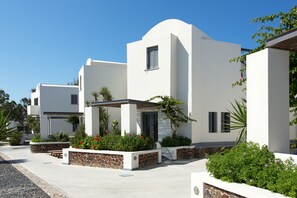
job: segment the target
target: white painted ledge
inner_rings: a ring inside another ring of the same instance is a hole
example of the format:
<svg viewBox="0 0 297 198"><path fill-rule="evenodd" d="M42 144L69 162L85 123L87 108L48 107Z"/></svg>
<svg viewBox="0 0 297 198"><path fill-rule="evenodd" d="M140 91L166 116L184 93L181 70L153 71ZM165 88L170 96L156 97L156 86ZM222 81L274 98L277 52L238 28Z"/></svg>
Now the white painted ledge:
<svg viewBox="0 0 297 198"><path fill-rule="evenodd" d="M53 144L70 144L70 142L34 142L30 141L30 145L38 145Z"/></svg>
<svg viewBox="0 0 297 198"><path fill-rule="evenodd" d="M63 149L63 164L69 164L69 152L91 153L100 154L120 155L124 156L123 157L123 169L126 170L131 170L139 168L139 155L144 154L153 153L158 152L158 163L161 163L162 161L161 150L159 149L152 150L136 151L132 152L120 151L100 150L82 149L70 148L66 148L68 149Z"/></svg>
<svg viewBox="0 0 297 198"><path fill-rule="evenodd" d="M234 183L230 183L222 181L210 176L207 172L197 172L191 174L191 198L202 198L204 197L203 192L204 191L203 187L203 183L207 183L208 184L219 188L245 197L250 198L260 197L279 198L284 198L285 196L281 194L271 192L271 191L252 186L251 186L244 184ZM195 191L199 193L195 195Z"/></svg>

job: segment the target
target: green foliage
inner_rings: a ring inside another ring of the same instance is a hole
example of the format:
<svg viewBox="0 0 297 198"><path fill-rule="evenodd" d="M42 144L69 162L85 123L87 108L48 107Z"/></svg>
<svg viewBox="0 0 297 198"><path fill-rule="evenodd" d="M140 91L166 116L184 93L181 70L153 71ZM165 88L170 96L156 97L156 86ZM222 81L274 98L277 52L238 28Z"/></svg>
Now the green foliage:
<svg viewBox="0 0 297 198"><path fill-rule="evenodd" d="M85 132L85 125L79 125L76 131L75 132L74 138L73 136L70 140L71 146L76 147L74 148L78 148L80 144L80 142L88 135Z"/></svg>
<svg viewBox="0 0 297 198"><path fill-rule="evenodd" d="M16 130L14 129L16 128L9 128L10 120L9 122L10 118L9 114L5 115L4 112L4 110L0 110L0 141L6 140L10 133L11 133Z"/></svg>
<svg viewBox="0 0 297 198"><path fill-rule="evenodd" d="M4 115L10 115L10 119L19 123L22 125L24 124L25 119L27 115L27 106L30 102L30 99L24 98L21 101L22 104L19 104L12 100L11 102L10 100L10 96L5 91L0 89L0 110L2 110L4 111Z"/></svg>
<svg viewBox="0 0 297 198"><path fill-rule="evenodd" d="M266 146L261 147L257 144L250 142L246 143L241 143L229 150L218 154L211 155L206 165L208 172L216 178L225 181L231 182L244 183L276 192L281 193L287 196L296 197L297 195L297 166L290 160L283 162L280 160L275 158L274 154L269 151Z"/></svg>
<svg viewBox="0 0 297 198"><path fill-rule="evenodd" d="M245 100L243 100L240 102L235 100L235 104L230 103L232 104L233 110L229 110L230 114L230 130L240 130L239 135L237 139L237 143L242 142L246 142L247 132L247 110L245 102Z"/></svg>
<svg viewBox="0 0 297 198"><path fill-rule="evenodd" d="M47 141L50 142L68 142L70 139L67 133L59 132L61 133L52 134L54 135L49 135Z"/></svg>
<svg viewBox="0 0 297 198"><path fill-rule="evenodd" d="M46 141L42 139L40 134L36 134L32 137L31 141L34 142L43 142Z"/></svg>
<svg viewBox="0 0 297 198"><path fill-rule="evenodd" d="M166 118L170 120L173 136L176 136L176 132L181 123L186 123L190 121L196 121L195 119L191 118L184 114L181 107L179 106L183 104L183 102L173 98L174 97L168 96L156 96L151 98L147 101L151 101L157 99L161 99L161 101L157 102L158 106L157 108L161 110L166 116Z"/></svg>
<svg viewBox="0 0 297 198"><path fill-rule="evenodd" d="M154 149L156 146L152 138L136 135L130 134L123 136L116 135L112 134L108 134L102 137L98 135L94 137L90 136L88 136L82 139L79 144L79 148L84 149L104 150L121 151L137 151Z"/></svg>
<svg viewBox="0 0 297 198"><path fill-rule="evenodd" d="M9 144L13 146L16 145L20 145L22 137L23 137L23 132L15 131L13 131L13 132L9 134L9 139L8 137L9 141Z"/></svg>
<svg viewBox="0 0 297 198"><path fill-rule="evenodd" d="M67 118L67 122L68 122L72 124L79 124L79 117L77 116L71 116Z"/></svg>
<svg viewBox="0 0 297 198"><path fill-rule="evenodd" d="M59 132L61 133L52 134L54 135L49 135L48 138L44 139L40 137L42 136L39 134L35 134L31 140L33 142L68 142L70 139L67 133Z"/></svg>
<svg viewBox="0 0 297 198"><path fill-rule="evenodd" d="M99 131L101 136L105 135L106 134L108 130L109 118L110 117L107 111L107 108L101 107L99 107L99 123L100 121L99 127L100 127Z"/></svg>
<svg viewBox="0 0 297 198"><path fill-rule="evenodd" d="M167 136L165 137L164 137L160 143L162 147L170 147L183 146L187 146L191 145L191 139L187 138L188 137L178 136L175 137Z"/></svg>
<svg viewBox="0 0 297 198"><path fill-rule="evenodd" d="M277 13L266 16L254 18L251 22L261 24L257 31L252 35L252 39L253 39L258 43L258 47L250 51L250 52L239 57L237 57L231 60L232 61L246 63L246 56L253 53L264 49L266 44L267 40L272 38L280 34L296 28L297 28L297 6L293 6L290 11L286 13L282 12ZM289 67L289 76L290 74L289 83L289 98L291 110L292 112L297 113L297 98L294 97L297 93L297 56L296 52L290 52ZM246 78L242 78L233 84L234 85L245 86ZM297 117L294 117L289 124L297 124ZM243 68L244 70L247 68Z"/></svg>
<svg viewBox="0 0 297 198"><path fill-rule="evenodd" d="M121 130L119 128L119 122L117 120L113 120L112 123L112 133L115 135L121 135Z"/></svg>
<svg viewBox="0 0 297 198"><path fill-rule="evenodd" d="M102 86L99 92L99 93L102 97L104 102L105 101L112 101L113 98L111 93L109 89L107 88L109 87L104 86L103 88Z"/></svg>
<svg viewBox="0 0 297 198"><path fill-rule="evenodd" d="M32 116L33 115L29 115L27 118L27 121L29 130L32 130L35 134L40 133L40 122L37 118Z"/></svg>

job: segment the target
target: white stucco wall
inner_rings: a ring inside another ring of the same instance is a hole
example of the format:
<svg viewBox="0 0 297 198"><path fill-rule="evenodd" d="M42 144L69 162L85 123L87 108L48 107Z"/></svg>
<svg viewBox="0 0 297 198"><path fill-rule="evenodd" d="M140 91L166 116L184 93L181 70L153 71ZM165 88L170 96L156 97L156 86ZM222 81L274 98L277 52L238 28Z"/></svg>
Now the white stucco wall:
<svg viewBox="0 0 297 198"><path fill-rule="evenodd" d="M247 139L250 141L256 142L262 145L267 145L271 152L289 153L289 71L289 53L286 51L268 48L247 56L247 125Z"/></svg>
<svg viewBox="0 0 297 198"><path fill-rule="evenodd" d="M82 87L79 91L79 112L84 112L84 108L86 105L86 101L91 101L92 103L94 99L92 95L94 91L98 92L102 87L107 86L111 93L114 99L123 99L127 98L127 69L126 64L122 63L111 62L99 61L89 59L86 64L80 69L79 74L79 79L81 79L79 87ZM99 96L98 101L103 101Z"/></svg>
<svg viewBox="0 0 297 198"><path fill-rule="evenodd" d="M83 113L86 106L86 101L93 102L94 98L91 93L95 91L99 92L100 89L105 86L109 89L112 95L114 100L119 99L123 99L127 98L127 68L126 64L113 62L100 61L88 59L87 63L81 68L78 75L79 79L79 112ZM119 123L119 127L121 127L121 108L108 108L108 112L110 116L109 128L111 129L112 121L116 119ZM102 101L101 96L99 96L98 101Z"/></svg>
<svg viewBox="0 0 297 198"><path fill-rule="evenodd" d="M230 102L234 103L234 99L239 100L244 96L242 90L241 92L242 87L232 87L232 84L240 79L240 63L230 63L230 59L240 56L240 45L239 45L211 40L204 40L196 41L195 32L193 32L193 54L197 54L197 56L193 56L193 100L193 105L192 114L195 119L197 119L197 123L192 124L193 127L192 142L205 142L228 141L235 141L238 135L238 131L232 131L229 133L221 133L221 112L227 112L232 109ZM217 112L217 127L218 131L215 133L209 133L209 127L208 112Z"/></svg>
<svg viewBox="0 0 297 198"><path fill-rule="evenodd" d="M178 99L184 102L182 106L185 114L192 116L198 121L187 124L182 124L177 133L192 138L193 142L234 141L238 135L235 132L227 133L220 133L220 112L226 112L229 107L230 110L230 102L241 97L241 93L240 88L232 88L232 84L240 78L240 63L230 63L229 60L240 55L240 46L235 44L219 42L213 40L204 33L193 26L178 20L165 20L154 27L139 41L127 44L127 74L128 98L142 100L146 100L157 95L168 95ZM147 57L147 47L158 46L158 64L159 68L155 70L146 71ZM208 133L208 112L213 111L218 112L218 133Z"/></svg>

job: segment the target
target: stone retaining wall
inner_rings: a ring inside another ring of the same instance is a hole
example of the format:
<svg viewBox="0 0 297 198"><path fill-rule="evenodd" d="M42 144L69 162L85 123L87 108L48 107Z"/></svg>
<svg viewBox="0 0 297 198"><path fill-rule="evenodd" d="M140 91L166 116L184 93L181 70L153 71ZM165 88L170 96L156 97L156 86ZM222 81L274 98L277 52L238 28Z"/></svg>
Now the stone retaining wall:
<svg viewBox="0 0 297 198"><path fill-rule="evenodd" d="M139 167L143 167L157 165L158 163L158 152L153 152L155 153L140 154L139 157Z"/></svg>
<svg viewBox="0 0 297 198"><path fill-rule="evenodd" d="M195 155L196 158L204 158L208 156L206 155L208 155L221 152L222 150L222 148L224 148L224 150L229 149L233 148L232 147L208 147L204 148L196 148Z"/></svg>
<svg viewBox="0 0 297 198"><path fill-rule="evenodd" d="M69 152L69 164L74 165L89 166L94 167L109 168L118 169L122 169L123 167L123 155L103 154L97 153L93 153L73 152Z"/></svg>
<svg viewBox="0 0 297 198"><path fill-rule="evenodd" d="M47 153L51 150L62 150L64 148L68 148L70 147L70 143L47 143L42 142L42 143L38 144L40 143L30 143L30 149L32 153Z"/></svg>
<svg viewBox="0 0 297 198"><path fill-rule="evenodd" d="M215 198L246 198L244 197L236 194L219 188L208 184L206 183L204 183L203 186L203 197L206 198Z"/></svg>
<svg viewBox="0 0 297 198"><path fill-rule="evenodd" d="M195 158L195 148L183 148L181 149L177 149L177 160L186 159L191 159Z"/></svg>

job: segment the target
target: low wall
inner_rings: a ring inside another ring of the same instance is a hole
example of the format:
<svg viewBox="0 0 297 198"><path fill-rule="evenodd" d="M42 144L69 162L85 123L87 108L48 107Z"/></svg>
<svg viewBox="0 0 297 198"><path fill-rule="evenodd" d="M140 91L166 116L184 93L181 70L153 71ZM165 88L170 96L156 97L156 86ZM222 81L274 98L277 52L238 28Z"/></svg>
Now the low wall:
<svg viewBox="0 0 297 198"><path fill-rule="evenodd" d="M30 142L30 149L32 153L47 153L51 150L62 150L64 148L69 148L70 144L69 142Z"/></svg>
<svg viewBox="0 0 297 198"><path fill-rule="evenodd" d="M204 158L208 156L209 155L221 152L223 148L226 150L226 149L230 149L233 147L231 146L227 147L209 147L196 148L195 155L196 158Z"/></svg>
<svg viewBox="0 0 297 198"><path fill-rule="evenodd" d="M138 168L151 166L156 164L161 163L161 150L153 150L141 151L131 152L113 151L99 150L81 149L70 148L66 149L63 149L63 164L77 165L107 168L133 170Z"/></svg>
<svg viewBox="0 0 297 198"><path fill-rule="evenodd" d="M180 146L176 147L162 147L162 155L166 157L171 160L176 160L189 159L193 159L195 156L195 146Z"/></svg>
<svg viewBox="0 0 297 198"><path fill-rule="evenodd" d="M268 190L262 189L257 187L251 186L244 184L234 183L230 183L222 181L210 176L207 172L199 172L191 174L191 198L206 198L210 197L223 198L231 197L236 198L240 198L244 197L251 198L260 197L279 198L286 197L278 193L274 193Z"/></svg>

